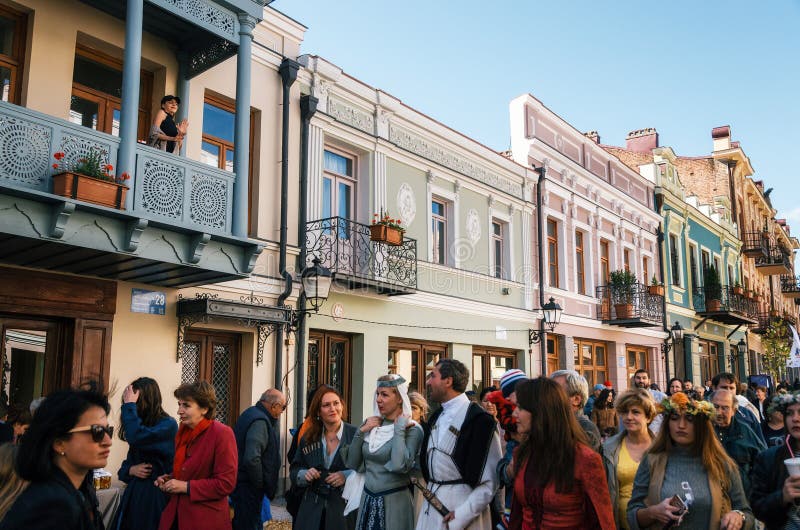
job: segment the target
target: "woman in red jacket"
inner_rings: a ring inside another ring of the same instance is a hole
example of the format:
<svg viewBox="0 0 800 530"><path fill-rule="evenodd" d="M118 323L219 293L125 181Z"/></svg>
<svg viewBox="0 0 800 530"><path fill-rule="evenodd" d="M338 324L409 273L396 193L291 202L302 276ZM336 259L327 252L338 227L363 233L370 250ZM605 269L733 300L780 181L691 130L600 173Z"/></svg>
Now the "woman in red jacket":
<svg viewBox="0 0 800 530"><path fill-rule="evenodd" d="M536 379L519 382L515 389L517 407L513 414L517 421L517 432L523 435L523 440L515 452L512 467L515 477L513 486L514 492L509 527L513 530L546 530L579 528L585 530L615 530L615 523L605 474L600 456L590 448L560 386L550 379L540 377Z"/></svg>
<svg viewBox="0 0 800 530"><path fill-rule="evenodd" d="M231 523L227 497L234 489L237 477L238 455L234 434L230 428L213 419L217 401L213 386L204 381L181 385L174 393L179 405L178 411L180 426L176 438L173 474L159 476L154 483L171 497L161 516L159 530L231 529Z"/></svg>

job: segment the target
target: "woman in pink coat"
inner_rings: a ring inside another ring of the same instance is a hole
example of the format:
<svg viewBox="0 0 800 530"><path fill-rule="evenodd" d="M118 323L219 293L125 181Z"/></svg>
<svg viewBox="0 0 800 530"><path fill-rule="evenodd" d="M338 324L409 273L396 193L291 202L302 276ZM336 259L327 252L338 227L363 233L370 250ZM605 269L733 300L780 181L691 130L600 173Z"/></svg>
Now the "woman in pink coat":
<svg viewBox="0 0 800 530"><path fill-rule="evenodd" d="M161 475L154 483L163 491L170 494L170 499L160 519L159 530L230 529L231 525L227 497L234 489L237 477L238 455L233 431L225 425L213 420L216 403L215 389L208 382L201 382L181 385L174 393L179 405L178 411L180 426L175 442L176 448L172 475Z"/></svg>

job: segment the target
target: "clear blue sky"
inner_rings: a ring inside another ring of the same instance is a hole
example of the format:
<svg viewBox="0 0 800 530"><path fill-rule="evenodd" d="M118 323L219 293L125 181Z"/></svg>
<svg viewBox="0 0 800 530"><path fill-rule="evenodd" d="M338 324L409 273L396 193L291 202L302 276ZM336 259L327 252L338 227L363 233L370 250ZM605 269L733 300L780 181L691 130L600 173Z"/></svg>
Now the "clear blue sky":
<svg viewBox="0 0 800 530"><path fill-rule="evenodd" d="M381 0L276 0L272 6L308 27L302 51L323 56L354 77L394 95L411 106L497 150L509 148L508 103L513 98L528 91L581 131L598 130L603 143L622 146L628 130L656 127L662 145L672 146L679 155L694 156L711 153L711 128L728 124L752 162L756 178L765 179L765 187L774 187L773 204L793 225L793 234L800 236L800 183L795 166L800 126L800 0L771 0L767 2L705 0L662 2L619 0L602 3L579 0L492 2L439 0L392 2Z"/></svg>

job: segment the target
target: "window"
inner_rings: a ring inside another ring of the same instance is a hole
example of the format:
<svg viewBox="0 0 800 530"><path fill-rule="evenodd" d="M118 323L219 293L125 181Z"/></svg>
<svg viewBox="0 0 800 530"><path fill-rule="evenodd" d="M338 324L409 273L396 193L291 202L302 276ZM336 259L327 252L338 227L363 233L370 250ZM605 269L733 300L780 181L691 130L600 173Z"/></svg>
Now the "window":
<svg viewBox="0 0 800 530"><path fill-rule="evenodd" d="M677 286L681 286L680 277L678 249L677 237L673 234L669 234L670 252L671 275L672 285Z"/></svg>
<svg viewBox="0 0 800 530"><path fill-rule="evenodd" d="M584 246L584 240L583 233L579 231L575 231L575 254L576 268L577 290L578 294L586 294L585 277Z"/></svg>
<svg viewBox="0 0 800 530"><path fill-rule="evenodd" d="M503 278L503 273L504 261L503 257L504 253L504 232L505 232L503 223L493 220L492 223L491 246L492 256L492 273L495 278Z"/></svg>
<svg viewBox="0 0 800 530"><path fill-rule="evenodd" d="M447 255L446 251L447 247L447 213L446 204L442 201L434 199L431 204L431 210L432 214L431 223L432 251L433 249L432 262L442 264L447 264Z"/></svg>
<svg viewBox="0 0 800 530"><path fill-rule="evenodd" d="M599 283L602 285L606 285L610 275L609 248L609 242L604 240L600 240L600 273L601 277Z"/></svg>
<svg viewBox="0 0 800 530"><path fill-rule="evenodd" d="M550 374L558 370L560 365L559 360L559 339L557 335L547 334L546 337L547 363L547 373Z"/></svg>
<svg viewBox="0 0 800 530"><path fill-rule="evenodd" d="M623 250L623 263L624 269L626 272L630 272L630 250L626 248L624 249Z"/></svg>
<svg viewBox="0 0 800 530"><path fill-rule="evenodd" d="M347 220L354 220L355 213L354 208L355 186L356 181L354 172L355 158L327 148L324 152L323 162L322 213L323 219L338 217ZM347 223L335 223L339 230L338 239L348 239L349 232Z"/></svg>
<svg viewBox="0 0 800 530"><path fill-rule="evenodd" d="M308 344L308 355L307 392L313 392L319 385L326 384L335 388L343 396L346 415L344 419L348 422L350 411L350 387L352 339L349 335L328 332L321 330L310 330ZM307 395L307 403L311 402L312 395Z"/></svg>
<svg viewBox="0 0 800 530"><path fill-rule="evenodd" d="M602 384L607 378L608 371L606 359L606 343L575 339L574 344L574 360L575 370L586 378L590 389L596 384Z"/></svg>
<svg viewBox="0 0 800 530"><path fill-rule="evenodd" d="M646 285L650 284L649 265L649 260L647 257L643 257L642 263L643 281L642 283Z"/></svg>
<svg viewBox="0 0 800 530"><path fill-rule="evenodd" d="M203 109L203 123L202 140L201 161L209 165L228 171L233 172L234 148L235 113L235 107L229 102L207 95Z"/></svg>
<svg viewBox="0 0 800 530"><path fill-rule="evenodd" d="M0 99L7 102L19 104L23 65L24 65L27 19L26 15L5 6L0 6L0 84L2 84L2 93Z"/></svg>
<svg viewBox="0 0 800 530"><path fill-rule="evenodd" d="M121 116L122 66L122 61L94 50L78 45L74 61L73 79L69 113L69 121L98 131L118 136ZM142 141L146 140L149 132L150 116L149 110L152 98L152 87L153 77L150 72L141 71L138 115L137 138Z"/></svg>
<svg viewBox="0 0 800 530"><path fill-rule="evenodd" d="M642 348L632 347L628 347L626 352L627 362L627 369L628 379L631 380L638 369L644 369L649 371L647 351Z"/></svg>
<svg viewBox="0 0 800 530"><path fill-rule="evenodd" d="M704 272L708 270L710 266L710 255L708 251L703 250L702 253L702 264L703 270Z"/></svg>
<svg viewBox="0 0 800 530"><path fill-rule="evenodd" d="M697 249L695 245L690 245L690 265L691 283L693 288L700 287L699 274L697 266Z"/></svg>
<svg viewBox="0 0 800 530"><path fill-rule="evenodd" d="M472 388L478 395L482 389L490 386L494 386L499 389L500 378L506 371L517 367L516 352L512 350L504 350L473 347Z"/></svg>
<svg viewBox="0 0 800 530"><path fill-rule="evenodd" d="M439 360L447 357L445 343L409 341L402 339L389 339L389 367L394 366L395 371L391 372L402 375L409 383L409 391L414 390L427 396L426 383L427 376Z"/></svg>
<svg viewBox="0 0 800 530"><path fill-rule="evenodd" d="M699 339L698 344L700 363L701 381L705 381L713 378L719 371L718 348L718 344L714 342Z"/></svg>
<svg viewBox="0 0 800 530"><path fill-rule="evenodd" d="M552 287L559 287L559 278L558 243L557 224L555 220L547 219L547 242L549 271L549 285Z"/></svg>
<svg viewBox="0 0 800 530"><path fill-rule="evenodd" d="M196 330L188 330L184 341L181 359L181 383L192 383L204 380L214 385L217 398L217 406L215 419L230 426L234 425L239 413L239 368L240 336L236 334Z"/></svg>
<svg viewBox="0 0 800 530"><path fill-rule="evenodd" d="M736 282L735 279L734 269L732 265L728 265L727 270L728 276L727 281L728 279L728 285L730 286L734 286Z"/></svg>

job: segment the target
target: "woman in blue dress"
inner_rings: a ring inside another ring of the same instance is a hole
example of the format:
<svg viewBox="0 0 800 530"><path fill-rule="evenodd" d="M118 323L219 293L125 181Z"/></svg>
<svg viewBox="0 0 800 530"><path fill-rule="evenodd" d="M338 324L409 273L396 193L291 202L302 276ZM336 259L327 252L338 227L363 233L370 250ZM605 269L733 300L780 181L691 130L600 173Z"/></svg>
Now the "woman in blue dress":
<svg viewBox="0 0 800 530"><path fill-rule="evenodd" d="M128 454L118 473L119 479L127 484L121 503L114 528L118 530L154 530L158 528L160 516L167 502L167 496L154 485L154 478L172 472L177 422L164 411L159 386L155 380L142 376L125 388L122 398L121 421L119 438L129 444Z"/></svg>

